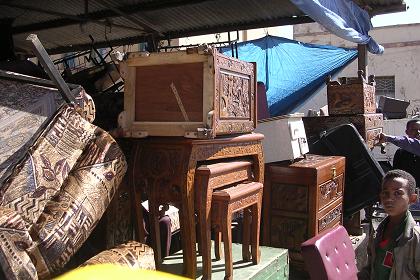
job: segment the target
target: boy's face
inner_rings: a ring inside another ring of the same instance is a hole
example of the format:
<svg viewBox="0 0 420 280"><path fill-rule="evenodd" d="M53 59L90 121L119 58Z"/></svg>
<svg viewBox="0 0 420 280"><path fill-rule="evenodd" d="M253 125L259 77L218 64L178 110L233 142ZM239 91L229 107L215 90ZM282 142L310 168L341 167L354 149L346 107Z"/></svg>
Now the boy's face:
<svg viewBox="0 0 420 280"><path fill-rule="evenodd" d="M407 180L403 178L395 178L386 180L383 184L382 189L380 196L381 202L384 207L385 212L390 216L397 216L402 214L406 212L410 204L415 202L417 198L416 194L409 195L406 188L407 184Z"/></svg>

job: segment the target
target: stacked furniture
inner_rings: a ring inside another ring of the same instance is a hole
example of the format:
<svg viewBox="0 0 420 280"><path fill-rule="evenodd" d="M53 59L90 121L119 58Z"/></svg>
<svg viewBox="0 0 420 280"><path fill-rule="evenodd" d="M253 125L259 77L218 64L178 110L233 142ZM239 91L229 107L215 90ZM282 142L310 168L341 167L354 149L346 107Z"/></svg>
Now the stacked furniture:
<svg viewBox="0 0 420 280"><path fill-rule="evenodd" d="M266 164L265 171L264 219L263 240L264 245L289 249L290 265L299 270L303 270L303 261L299 245L306 240L326 230L334 227L342 223L342 206L344 187L345 158L338 156L324 156L307 154L305 158L292 163L285 161Z"/></svg>
<svg viewBox="0 0 420 280"><path fill-rule="evenodd" d="M302 119L302 114L293 114L260 120L257 130L265 135L263 143L265 156L265 172L263 206L263 244L274 247L285 248L289 249L290 264L293 269L303 271L303 261L300 251L300 244L307 239L330 228L342 223L342 205L344 189L344 177L345 161L344 157L324 156L307 154L309 149L304 126Z"/></svg>
<svg viewBox="0 0 420 280"><path fill-rule="evenodd" d="M252 167L252 161L246 161L233 161L223 162L207 165L203 165L197 168L195 177L196 203L196 207L200 229L199 240L201 254L203 257L203 278L208 280L211 276L210 235L210 228L216 229L215 252L216 259L219 260L221 255L220 250L220 232L223 236L225 253L226 278L232 277L232 245L231 228L232 214L245 208L244 214L243 245L242 256L244 260L249 261L249 239L252 234L253 261L256 265L259 261L258 257L260 218L261 214L262 194L262 183L251 182L254 178ZM248 221L252 220L252 224L253 231L251 235L248 226Z"/></svg>
<svg viewBox="0 0 420 280"><path fill-rule="evenodd" d="M329 116L313 117L307 117L303 118L308 138L319 138L320 133L335 127L341 124L353 124L356 128L370 149L374 147L376 137L383 131L383 115L376 112L375 89L374 76L370 77L368 83L361 74L358 78L340 78L341 83L337 81L329 81L327 84L327 95Z"/></svg>
<svg viewBox="0 0 420 280"><path fill-rule="evenodd" d="M162 53L131 53L120 65L121 72L125 80L124 111L120 114L119 121L124 137L131 138L134 143L129 168L136 210L137 221L142 221L142 212L138 207L145 194L149 200L149 213L156 265L160 266L162 259L160 254L159 227L157 222L160 206L169 203L179 207L181 233L184 263L184 274L193 279L196 275L196 252L195 215L197 211L200 230L201 250L209 261L210 222L212 183L198 185L195 175L201 167L223 162L230 165L240 160L249 160L246 170L252 170L247 176L254 182L263 183L264 169L261 141L264 135L252 133L256 125L256 65L225 56L210 48L200 47L181 51ZM137 224L137 230L140 240L145 236L142 224ZM210 263L206 261L206 277L211 278ZM224 178L217 187L230 185ZM237 174L234 167L228 175Z"/></svg>
<svg viewBox="0 0 420 280"><path fill-rule="evenodd" d="M378 135L383 131L384 122L382 113L376 113L375 90L375 83L373 74L366 80L361 69L357 78L341 78L337 81L327 81L327 92L329 116L304 118L305 128L311 138L310 152L325 155L340 155L346 157L347 178L346 183L346 193L344 199L344 211L346 228L351 234L360 235L361 231L359 210L371 205L378 200L381 179L383 174L382 170L371 156L368 149L372 149L377 142ZM366 190L360 194L361 185ZM354 126L355 130L349 126Z"/></svg>

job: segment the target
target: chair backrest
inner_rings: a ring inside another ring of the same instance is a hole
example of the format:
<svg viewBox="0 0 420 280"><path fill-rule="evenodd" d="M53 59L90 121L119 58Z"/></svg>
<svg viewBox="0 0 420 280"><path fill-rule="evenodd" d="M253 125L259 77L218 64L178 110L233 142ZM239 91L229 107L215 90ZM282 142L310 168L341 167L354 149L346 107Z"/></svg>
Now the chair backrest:
<svg viewBox="0 0 420 280"><path fill-rule="evenodd" d="M344 280L357 279L357 272L358 272L355 261L355 253L350 239L345 228L342 226L338 226L322 233L308 240L301 244L302 253L307 271L309 272L311 279L320 279L324 280L329 279L335 279Z"/></svg>

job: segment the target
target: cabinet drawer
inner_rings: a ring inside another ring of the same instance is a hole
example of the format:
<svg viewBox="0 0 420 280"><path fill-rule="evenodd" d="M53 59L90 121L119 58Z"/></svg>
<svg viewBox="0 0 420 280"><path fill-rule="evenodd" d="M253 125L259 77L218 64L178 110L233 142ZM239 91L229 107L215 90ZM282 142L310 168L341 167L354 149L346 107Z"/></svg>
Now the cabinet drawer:
<svg viewBox="0 0 420 280"><path fill-rule="evenodd" d="M324 215L319 218L317 222L318 226L318 233L326 230L327 229L331 228L335 225L342 222L342 203L340 203L334 207L330 210Z"/></svg>
<svg viewBox="0 0 420 280"><path fill-rule="evenodd" d="M344 178L343 174L340 174L340 175L320 185L318 191L319 191L318 198L318 210L320 210L337 200L337 198L338 198L342 197L343 193L343 188Z"/></svg>

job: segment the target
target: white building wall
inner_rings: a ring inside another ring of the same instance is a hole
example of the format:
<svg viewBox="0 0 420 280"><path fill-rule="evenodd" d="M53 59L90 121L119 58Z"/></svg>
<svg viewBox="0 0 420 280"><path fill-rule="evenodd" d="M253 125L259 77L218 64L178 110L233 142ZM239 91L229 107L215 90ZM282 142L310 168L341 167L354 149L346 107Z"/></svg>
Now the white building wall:
<svg viewBox="0 0 420 280"><path fill-rule="evenodd" d="M420 111L420 24L402 25L382 27L373 29L370 34L376 41L385 47L385 53L381 55L368 54L368 72L377 76L395 76L395 97L400 99L409 100L411 103L407 111L409 115L416 111ZM342 47L357 48L356 44L344 40L327 32L317 23L294 25L294 39L302 42L327 45L332 45ZM326 87L325 87L299 107L296 111L307 113L308 109L318 110L327 104ZM339 75L350 77L357 75L357 59L345 68Z"/></svg>

